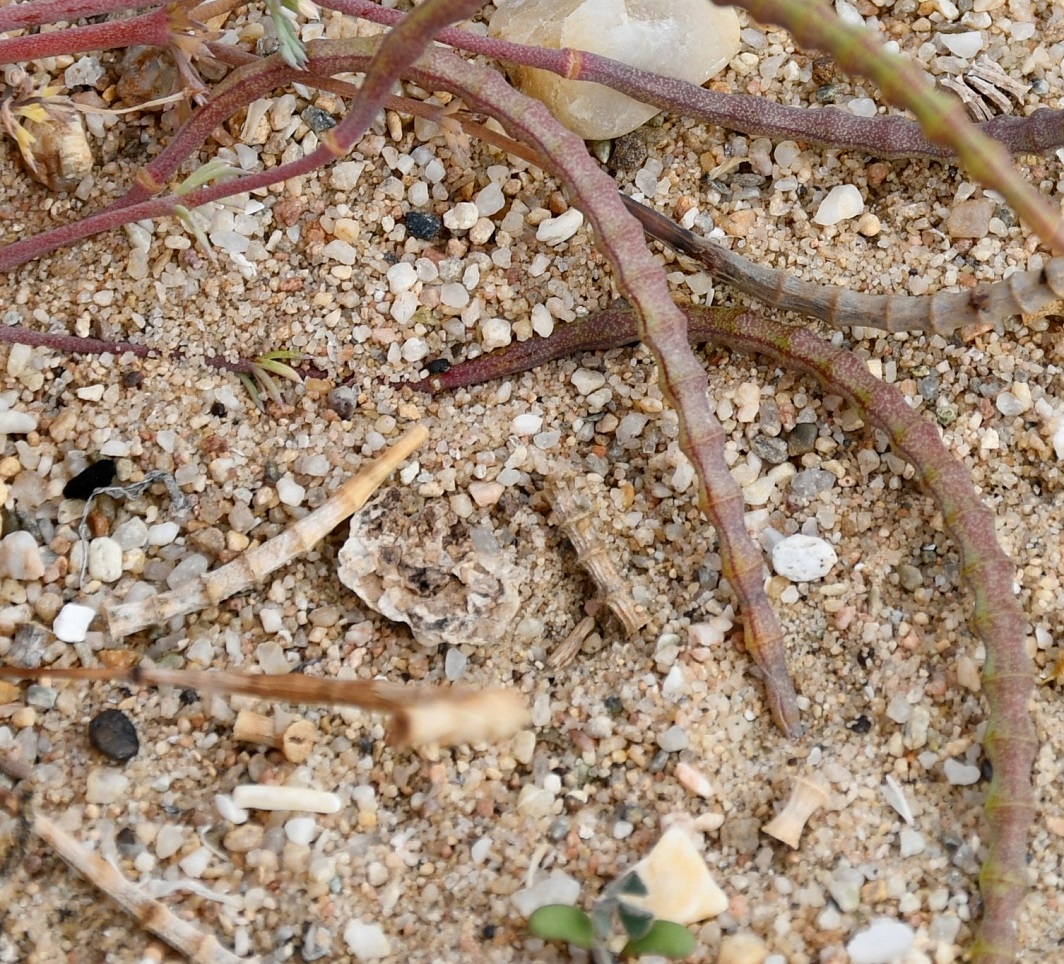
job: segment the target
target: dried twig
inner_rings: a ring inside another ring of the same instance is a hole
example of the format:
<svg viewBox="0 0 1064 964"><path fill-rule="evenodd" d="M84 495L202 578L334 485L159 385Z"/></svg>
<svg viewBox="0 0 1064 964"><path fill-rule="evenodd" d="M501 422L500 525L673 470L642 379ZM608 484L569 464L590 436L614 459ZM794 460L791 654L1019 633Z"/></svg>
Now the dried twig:
<svg viewBox="0 0 1064 964"><path fill-rule="evenodd" d="M294 674L270 676L221 671L192 671L165 669L142 664L131 669L97 668L25 668L0 665L0 677L28 679L52 679L118 681L136 685L166 685L186 689L253 696L264 700L303 704L345 705L390 715L393 723L388 742L395 746L487 742L504 739L527 724L529 715L523 699L516 691L500 689L478 691L460 688L407 686L375 680L335 680Z"/></svg>
<svg viewBox="0 0 1064 964"><path fill-rule="evenodd" d="M154 624L203 609L261 582L266 576L313 546L342 521L360 509L389 474L424 442L429 434L424 426L416 425L366 468L346 483L322 505L275 538L247 552L232 562L199 578L187 586L136 602L115 606L106 613L110 630L115 638L123 637Z"/></svg>

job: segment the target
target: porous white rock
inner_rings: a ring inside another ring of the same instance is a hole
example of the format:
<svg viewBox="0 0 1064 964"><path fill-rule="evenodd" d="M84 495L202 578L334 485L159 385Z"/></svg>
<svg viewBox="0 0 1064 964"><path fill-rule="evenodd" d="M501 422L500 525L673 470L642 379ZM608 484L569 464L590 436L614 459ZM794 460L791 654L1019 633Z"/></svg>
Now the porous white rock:
<svg viewBox="0 0 1064 964"><path fill-rule="evenodd" d="M88 570L90 577L104 583L111 583L120 578L122 571L122 548L115 540L109 537L99 537L90 542L88 556Z"/></svg>
<svg viewBox="0 0 1064 964"><path fill-rule="evenodd" d="M830 190L826 197L822 200L812 220L819 225L828 226L859 216L864 211L864 201L858 188L853 185L838 185Z"/></svg>
<svg viewBox="0 0 1064 964"><path fill-rule="evenodd" d="M726 66L739 49L739 24L734 8L709 5L702 0L509 0L498 5L489 25L490 35L512 41L556 49L572 48L604 55L628 64L702 85ZM656 107L646 105L602 85L566 80L546 71L515 67L511 75L521 91L544 102L560 121L584 139L613 139L642 125L659 111Z"/></svg>
<svg viewBox="0 0 1064 964"><path fill-rule="evenodd" d="M520 588L527 575L511 564L488 530L471 528L454 513L446 500L429 501L413 518L404 502L401 488L391 488L352 518L349 538L337 556L339 580L358 595L366 605L392 620L408 623L416 642L434 649L441 644L477 646L505 639L520 607ZM470 482L469 495L478 503L489 494Z"/></svg>
<svg viewBox="0 0 1064 964"><path fill-rule="evenodd" d="M790 579L794 582L806 582L823 578L838 561L837 553L829 543L819 537L797 534L782 539L772 550L772 566L776 573Z"/></svg>

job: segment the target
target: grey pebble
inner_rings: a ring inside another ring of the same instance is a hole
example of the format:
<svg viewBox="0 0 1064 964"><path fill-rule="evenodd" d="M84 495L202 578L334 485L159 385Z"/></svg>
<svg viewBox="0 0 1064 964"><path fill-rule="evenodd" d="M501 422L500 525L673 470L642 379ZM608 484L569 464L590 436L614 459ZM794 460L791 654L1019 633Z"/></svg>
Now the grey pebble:
<svg viewBox="0 0 1064 964"><path fill-rule="evenodd" d="M107 709L96 715L89 724L89 736L91 744L104 755L116 761L123 762L135 756L139 750L139 740L135 728L130 720L120 709Z"/></svg>
<svg viewBox="0 0 1064 964"><path fill-rule="evenodd" d="M835 484L835 476L826 470L813 468L796 473L790 480L790 493L798 498L811 499L821 492L830 490Z"/></svg>
<svg viewBox="0 0 1064 964"><path fill-rule="evenodd" d="M902 563L897 568L900 584L906 590L912 592L921 587L923 583L923 576L920 570L911 565Z"/></svg>
<svg viewBox="0 0 1064 964"><path fill-rule="evenodd" d="M788 435L787 442L788 453L793 457L812 452L819 432L818 424L811 422L803 422L796 425Z"/></svg>
<svg viewBox="0 0 1064 964"><path fill-rule="evenodd" d="M751 441L751 447L756 454L766 462L773 465L781 464L788 459L788 443L782 439L765 435L757 435Z"/></svg>

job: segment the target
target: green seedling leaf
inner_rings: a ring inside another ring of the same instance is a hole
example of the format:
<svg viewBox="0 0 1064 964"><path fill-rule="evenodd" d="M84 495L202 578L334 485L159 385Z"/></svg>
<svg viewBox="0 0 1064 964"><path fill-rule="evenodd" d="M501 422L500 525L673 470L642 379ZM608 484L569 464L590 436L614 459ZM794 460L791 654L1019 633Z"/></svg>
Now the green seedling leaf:
<svg viewBox="0 0 1064 964"><path fill-rule="evenodd" d="M644 897L648 894L648 890L642 879L637 872L631 871L620 879L618 893L622 896L633 896Z"/></svg>
<svg viewBox="0 0 1064 964"><path fill-rule="evenodd" d="M298 353L294 354L286 352L272 352L255 358L253 362L257 369L301 384L302 379L298 372L279 359L283 357L294 358L300 357Z"/></svg>
<svg viewBox="0 0 1064 964"><path fill-rule="evenodd" d="M174 211L176 215L188 231L193 234L200 246L212 262L216 262L217 258L204 230L192 211L182 205L174 205Z"/></svg>
<svg viewBox="0 0 1064 964"><path fill-rule="evenodd" d="M591 949L596 942L590 918L586 913L569 905L555 904L544 906L536 910L529 919L529 929L532 934L545 940L561 941L585 949Z"/></svg>
<svg viewBox="0 0 1064 964"><path fill-rule="evenodd" d="M220 159L214 159L202 165L194 171L187 177L174 189L174 193L179 196L187 194L214 181L240 176L241 172L225 161Z"/></svg>
<svg viewBox="0 0 1064 964"><path fill-rule="evenodd" d="M625 932L630 941L636 941L645 937L652 929L654 922L654 916L650 911L621 902L618 907L618 917Z"/></svg>
<svg viewBox="0 0 1064 964"><path fill-rule="evenodd" d="M266 0L267 11L273 21L279 44L279 51L285 61L293 68L301 70L305 69L308 61L305 47L299 36L296 25L291 18L289 11L296 9L296 4L282 0Z"/></svg>
<svg viewBox="0 0 1064 964"><path fill-rule="evenodd" d="M265 407L258 387L254 379L247 373L242 372L237 375L248 393L256 407L260 410L264 410Z"/></svg>
<svg viewBox="0 0 1064 964"><path fill-rule="evenodd" d="M672 959L680 959L690 956L696 948L696 940L684 926L670 921L656 920L643 938L632 940L623 948L622 957L638 957L644 955L657 955Z"/></svg>

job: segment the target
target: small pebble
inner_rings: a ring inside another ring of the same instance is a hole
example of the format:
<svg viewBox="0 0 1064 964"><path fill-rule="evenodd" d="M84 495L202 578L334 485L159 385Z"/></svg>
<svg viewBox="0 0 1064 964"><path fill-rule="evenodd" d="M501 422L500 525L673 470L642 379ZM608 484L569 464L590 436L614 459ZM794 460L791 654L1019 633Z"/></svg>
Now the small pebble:
<svg viewBox="0 0 1064 964"><path fill-rule="evenodd" d="M514 418L511 424L513 433L518 436L529 436L534 435L541 429L543 422L543 416L532 413L525 413Z"/></svg>
<svg viewBox="0 0 1064 964"><path fill-rule="evenodd" d="M722 939L716 962L716 964L763 964L767 956L768 951L763 942L753 934L729 934Z"/></svg>
<svg viewBox="0 0 1064 964"><path fill-rule="evenodd" d="M874 921L865 929L859 932L846 946L846 950L850 957L851 964L889 964L902 958L914 944L915 932L906 924L881 917Z"/></svg>
<svg viewBox="0 0 1064 964"><path fill-rule="evenodd" d="M788 578L795 582L806 582L822 578L827 575L838 560L837 554L831 545L821 538L799 534L785 537L772 550L772 565L775 572Z"/></svg>
<svg viewBox="0 0 1064 964"><path fill-rule="evenodd" d="M819 428L817 424L812 422L802 422L795 425L787 437L788 454L792 456L798 456L812 452L819 433Z"/></svg>
<svg viewBox="0 0 1064 964"><path fill-rule="evenodd" d="M554 871L531 886L517 890L511 895L511 899L519 914L527 919L538 908L551 904L563 904L574 905L580 897L580 883L566 872Z"/></svg>
<svg viewBox="0 0 1064 964"><path fill-rule="evenodd" d="M444 664L445 678L450 682L454 682L461 678L467 668L468 662L468 657L457 647L452 647L448 649L444 659Z"/></svg>
<svg viewBox="0 0 1064 964"><path fill-rule="evenodd" d="M104 805L114 803L125 798L128 794L129 780L121 771L110 768L95 768L89 771L86 784L86 802Z"/></svg>
<svg viewBox="0 0 1064 964"><path fill-rule="evenodd" d="M605 375L601 372L582 368L574 371L571 377L571 381L574 386L581 395L588 395L597 390L605 385L606 380Z"/></svg>
<svg viewBox="0 0 1064 964"><path fill-rule="evenodd" d="M858 869L847 867L841 867L834 872L828 882L828 890L835 902L843 913L852 913L860 906L861 896L861 888L865 882L865 876Z"/></svg>
<svg viewBox="0 0 1064 964"><path fill-rule="evenodd" d="M452 231L464 231L473 227L480 216L476 205L470 202L460 202L444 214L443 223L445 227Z"/></svg>
<svg viewBox="0 0 1064 964"><path fill-rule="evenodd" d="M899 835L900 852L902 857L909 857L916 856L924 852L926 847L926 843L923 837L919 832L909 828L903 828Z"/></svg>
<svg viewBox="0 0 1064 964"><path fill-rule="evenodd" d="M438 238L443 228L443 224L439 217L434 214L412 211L405 215L404 220L408 233L418 240L433 241Z"/></svg>
<svg viewBox="0 0 1064 964"><path fill-rule="evenodd" d="M53 621L52 631L60 641L70 643L79 643L85 640L90 623L96 614L94 608L74 603L66 603Z"/></svg>
<svg viewBox="0 0 1064 964"><path fill-rule="evenodd" d="M639 902L657 917L685 925L716 917L727 909L729 900L714 880L702 854L691 833L683 827L671 826L663 835L648 855L634 867L647 889L647 895Z"/></svg>
<svg viewBox="0 0 1064 964"><path fill-rule="evenodd" d="M88 572L90 577L104 583L116 582L122 575L122 547L112 538L106 536L91 540L88 553Z"/></svg>
<svg viewBox="0 0 1064 964"><path fill-rule="evenodd" d="M689 739L688 735L684 729L677 725L670 727L657 737L657 742L660 748L666 752L678 752L686 749L689 744Z"/></svg>
<svg viewBox="0 0 1064 964"><path fill-rule="evenodd" d="M815 223L825 226L833 225L845 220L860 216L864 209L864 201L858 188L853 185L840 185L831 189L828 194L821 202L813 219Z"/></svg>
<svg viewBox="0 0 1064 964"><path fill-rule="evenodd" d="M293 844L305 846L310 844L317 834L317 821L312 817L295 817L285 822L284 828L287 839Z"/></svg>
<svg viewBox="0 0 1064 964"><path fill-rule="evenodd" d="M984 41L982 34L978 31L970 31L961 33L942 33L938 35L942 43L954 56L964 59L969 59L975 56L982 49Z"/></svg>
<svg viewBox="0 0 1064 964"><path fill-rule="evenodd" d="M126 714L118 709L112 708L103 711L95 716L89 723L89 738L91 743L98 751L116 761L124 762L134 757L139 752L139 741L135 727Z"/></svg>
<svg viewBox="0 0 1064 964"><path fill-rule="evenodd" d="M306 489L287 476L277 480L276 487L277 495L282 504L295 507L301 505L306 494Z"/></svg>
<svg viewBox="0 0 1064 964"><path fill-rule="evenodd" d="M187 855L178 862L178 866L184 874L194 879L201 877L209 865L212 855L210 850L205 846L201 846Z"/></svg>
<svg viewBox="0 0 1064 964"><path fill-rule="evenodd" d="M571 208L560 216L544 220L537 228L536 240L542 243L550 245L560 244L568 240L575 234L582 224L584 219L583 215L577 208Z"/></svg>
<svg viewBox="0 0 1064 964"><path fill-rule="evenodd" d="M981 777L981 769L977 766L964 764L952 758L947 758L943 765L943 772L949 784L956 786L967 786L977 784Z"/></svg>
<svg viewBox="0 0 1064 964"><path fill-rule="evenodd" d="M87 500L96 489L109 487L116 477L117 467L115 461L108 459L100 459L89 466L69 480L65 485L63 491L63 498L83 500Z"/></svg>
<svg viewBox="0 0 1064 964"><path fill-rule="evenodd" d="M468 487L469 495L478 506L485 508L497 503L506 489L503 485L495 481L487 482L474 481L470 483Z"/></svg>
<svg viewBox="0 0 1064 964"><path fill-rule="evenodd" d="M980 198L960 202L954 205L946 221L946 230L950 238L959 239L983 239L989 231L989 224L995 209L995 203L988 198Z"/></svg>
<svg viewBox="0 0 1064 964"><path fill-rule="evenodd" d="M36 430L37 426L37 417L31 413L21 412L13 410L0 411L0 436L7 435L25 435Z"/></svg>
<svg viewBox="0 0 1064 964"><path fill-rule="evenodd" d="M780 438L763 435L757 435L751 441L751 447L756 454L766 462L773 465L781 464L788 459L788 442Z"/></svg>
<svg viewBox="0 0 1064 964"><path fill-rule="evenodd" d="M504 318L494 317L482 322L480 326L482 346L487 350L504 347L510 344L512 337L512 330L511 323Z"/></svg>
<svg viewBox="0 0 1064 964"><path fill-rule="evenodd" d="M41 579L44 573L44 566L40 553L40 549L34 536L28 531L20 530L9 533L0 542L0 577L6 577L22 582L31 582Z"/></svg>

